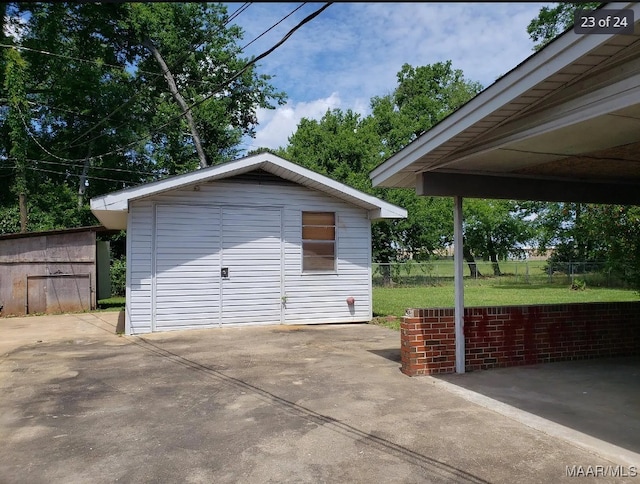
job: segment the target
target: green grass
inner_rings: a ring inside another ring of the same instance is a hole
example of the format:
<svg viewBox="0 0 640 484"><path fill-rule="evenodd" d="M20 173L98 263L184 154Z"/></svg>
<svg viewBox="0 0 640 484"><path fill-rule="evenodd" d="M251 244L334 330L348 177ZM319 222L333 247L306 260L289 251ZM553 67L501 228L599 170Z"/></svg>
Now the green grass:
<svg viewBox="0 0 640 484"><path fill-rule="evenodd" d="M484 261L478 261L477 266L483 277L473 281L480 283L489 281L494 285L533 284L571 284L572 276L564 272L559 271L547 272L547 260L527 260L525 261L500 261L499 265L502 275L498 277L493 276L493 268L490 262ZM395 263L390 265L391 275L397 286L437 286L445 284L453 284L454 276L454 265L452 260L437 260L429 262L415 262ZM586 282L588 287L626 287L622 275L604 270L597 272L590 272L574 273L574 277L578 277ZM373 263L372 270L374 287L383 286L383 278L381 269L379 264ZM465 263L464 268L465 277L469 277L469 269Z"/></svg>
<svg viewBox="0 0 640 484"><path fill-rule="evenodd" d="M125 297L116 296L111 298L103 299L98 301L98 310L112 310L117 311L124 310L125 306Z"/></svg>
<svg viewBox="0 0 640 484"><path fill-rule="evenodd" d="M638 292L630 289L598 288L589 288L579 291L571 290L568 285L548 284L519 284L507 285L489 282L465 280L465 306L514 305L547 304L589 302L609 302L636 301L640 299ZM448 307L454 307L454 285L444 285L442 286L408 287L397 287L391 288L373 287L373 310L374 316L392 316L401 317L407 308Z"/></svg>

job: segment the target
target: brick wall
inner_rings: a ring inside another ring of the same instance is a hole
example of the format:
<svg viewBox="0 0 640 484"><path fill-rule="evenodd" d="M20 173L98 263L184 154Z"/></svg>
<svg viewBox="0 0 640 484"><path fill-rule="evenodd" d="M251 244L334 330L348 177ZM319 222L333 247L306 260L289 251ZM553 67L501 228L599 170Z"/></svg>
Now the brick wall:
<svg viewBox="0 0 640 484"><path fill-rule="evenodd" d="M640 354L640 302L596 303L465 308L464 321L466 371L549 362L610 356L622 356ZM455 329L453 308L435 308L431 309L409 309L401 324L401 352L402 372L410 376L455 372Z"/></svg>

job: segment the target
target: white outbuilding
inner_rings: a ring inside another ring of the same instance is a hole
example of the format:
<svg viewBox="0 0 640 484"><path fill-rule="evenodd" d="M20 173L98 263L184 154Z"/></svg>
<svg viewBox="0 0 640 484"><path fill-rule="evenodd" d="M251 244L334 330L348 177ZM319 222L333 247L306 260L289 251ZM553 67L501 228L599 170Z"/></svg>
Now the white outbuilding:
<svg viewBox="0 0 640 484"><path fill-rule="evenodd" d="M269 153L262 153L223 164L127 189L91 199L91 210L106 228L127 230L127 259L125 333L136 334L171 330L241 325L340 323L369 321L372 317L371 259L371 221L383 218L406 218L407 211Z"/></svg>

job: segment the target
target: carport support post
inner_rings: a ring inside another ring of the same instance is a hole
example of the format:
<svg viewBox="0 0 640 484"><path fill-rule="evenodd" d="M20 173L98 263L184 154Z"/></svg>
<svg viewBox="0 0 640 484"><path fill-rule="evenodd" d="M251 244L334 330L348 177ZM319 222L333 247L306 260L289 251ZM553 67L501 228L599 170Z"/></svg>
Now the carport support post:
<svg viewBox="0 0 640 484"><path fill-rule="evenodd" d="M454 274L455 294L454 314L455 332L456 373L465 373L465 350L464 327L464 300L463 267L464 262L463 253L463 229L462 196L454 196L454 264L455 270Z"/></svg>

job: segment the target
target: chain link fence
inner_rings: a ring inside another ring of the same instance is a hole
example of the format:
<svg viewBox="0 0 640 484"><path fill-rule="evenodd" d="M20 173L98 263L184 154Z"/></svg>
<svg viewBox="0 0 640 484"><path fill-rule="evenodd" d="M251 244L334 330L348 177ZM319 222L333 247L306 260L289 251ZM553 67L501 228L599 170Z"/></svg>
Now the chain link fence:
<svg viewBox="0 0 640 484"><path fill-rule="evenodd" d="M603 262L554 262L543 260L505 260L494 264L489 261L478 261L474 264L464 263L464 276L466 280L490 280L495 284L515 285L524 284L560 284L575 285L579 288L587 286L598 287L627 287L624 274L613 271ZM453 284L455 267L453 260L437 260L425 262L372 263L372 283L374 287L402 286L406 287Z"/></svg>

